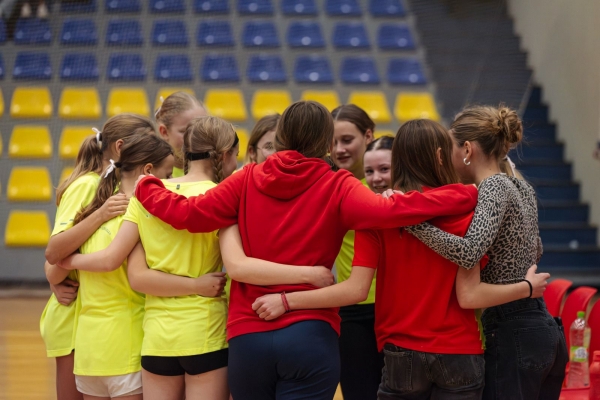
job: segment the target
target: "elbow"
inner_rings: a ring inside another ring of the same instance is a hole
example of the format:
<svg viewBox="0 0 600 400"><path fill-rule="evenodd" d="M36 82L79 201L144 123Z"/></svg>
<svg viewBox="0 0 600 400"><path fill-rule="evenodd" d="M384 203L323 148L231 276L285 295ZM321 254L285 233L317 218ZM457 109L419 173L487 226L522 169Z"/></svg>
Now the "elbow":
<svg viewBox="0 0 600 400"><path fill-rule="evenodd" d="M353 291L353 295L351 296L351 300L348 305L352 305L360 303L366 300L368 297L370 289L370 285L367 285L359 287L357 289Z"/></svg>
<svg viewBox="0 0 600 400"><path fill-rule="evenodd" d="M56 265L61 259L60 254L53 249L50 242L47 247L45 251L45 257L48 262L52 265Z"/></svg>
<svg viewBox="0 0 600 400"><path fill-rule="evenodd" d="M230 279L235 280L239 282L245 283L243 273L242 274L243 269L237 268L239 267L233 264L235 263L229 263L225 264L225 270Z"/></svg>
<svg viewBox="0 0 600 400"><path fill-rule="evenodd" d="M475 302L475 298L474 298L473 294L463 291L461 292L457 292L457 296L458 302L460 307L464 309L473 309L478 308Z"/></svg>

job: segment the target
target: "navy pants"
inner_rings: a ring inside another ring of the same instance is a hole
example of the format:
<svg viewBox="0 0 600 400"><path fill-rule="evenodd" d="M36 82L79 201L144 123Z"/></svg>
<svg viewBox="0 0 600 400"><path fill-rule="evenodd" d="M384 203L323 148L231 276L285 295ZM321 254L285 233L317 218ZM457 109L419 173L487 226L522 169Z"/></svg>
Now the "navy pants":
<svg viewBox="0 0 600 400"><path fill-rule="evenodd" d="M274 399L281 400L296 399L331 400L334 396L340 377L340 365L338 341L338 335L327 322L312 320L300 322L279 330L241 335L229 340L229 350L228 380L232 396L236 400L263 400Z"/></svg>

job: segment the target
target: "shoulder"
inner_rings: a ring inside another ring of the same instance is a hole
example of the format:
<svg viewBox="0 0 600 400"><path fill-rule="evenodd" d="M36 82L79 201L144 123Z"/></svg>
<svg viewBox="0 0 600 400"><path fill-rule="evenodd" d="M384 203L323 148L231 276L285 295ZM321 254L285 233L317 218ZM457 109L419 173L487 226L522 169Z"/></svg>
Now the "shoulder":
<svg viewBox="0 0 600 400"><path fill-rule="evenodd" d="M459 215L439 217L431 220L431 224L448 233L459 236L464 236L468 230L473 218L474 212L470 212L465 214Z"/></svg>
<svg viewBox="0 0 600 400"><path fill-rule="evenodd" d="M98 187L100 180L100 176L93 172L91 172L81 176L71 183L67 189L66 189L65 193L81 190L85 188L93 188L94 190Z"/></svg>

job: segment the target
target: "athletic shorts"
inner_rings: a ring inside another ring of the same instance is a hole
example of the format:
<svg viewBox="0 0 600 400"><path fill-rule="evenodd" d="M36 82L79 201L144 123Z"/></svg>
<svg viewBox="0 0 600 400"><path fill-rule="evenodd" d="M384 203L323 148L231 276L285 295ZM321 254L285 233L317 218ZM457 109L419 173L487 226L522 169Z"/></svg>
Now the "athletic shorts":
<svg viewBox="0 0 600 400"><path fill-rule="evenodd" d="M142 394L142 379L141 370L135 373L113 376L90 376L76 375L76 386L78 391L83 394L98 397L111 398L129 396L138 394Z"/></svg>
<svg viewBox="0 0 600 400"><path fill-rule="evenodd" d="M186 374L191 375L198 375L228 366L228 348L216 351L199 355L167 357L159 356L142 356L141 363L143 368L147 371L156 375L167 376L178 376Z"/></svg>

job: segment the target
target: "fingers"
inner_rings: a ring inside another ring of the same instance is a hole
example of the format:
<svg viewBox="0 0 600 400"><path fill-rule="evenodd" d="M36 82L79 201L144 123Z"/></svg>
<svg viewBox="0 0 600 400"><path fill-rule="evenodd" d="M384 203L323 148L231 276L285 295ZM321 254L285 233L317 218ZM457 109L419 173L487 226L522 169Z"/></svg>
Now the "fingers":
<svg viewBox="0 0 600 400"><path fill-rule="evenodd" d="M226 273L224 272L212 272L205 275L208 275L216 277L225 277L226 275Z"/></svg>
<svg viewBox="0 0 600 400"><path fill-rule="evenodd" d="M62 284L70 286L77 287L79 286L79 282L72 280L68 278L66 278L62 283Z"/></svg>

